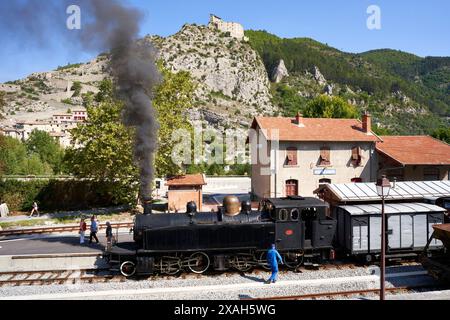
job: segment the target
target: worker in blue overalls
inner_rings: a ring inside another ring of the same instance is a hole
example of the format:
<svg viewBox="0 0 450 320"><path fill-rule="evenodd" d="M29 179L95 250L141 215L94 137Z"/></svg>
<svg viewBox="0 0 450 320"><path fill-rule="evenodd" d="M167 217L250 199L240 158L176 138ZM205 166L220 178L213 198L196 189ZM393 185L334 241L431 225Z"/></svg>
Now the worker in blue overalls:
<svg viewBox="0 0 450 320"><path fill-rule="evenodd" d="M284 264L281 256L277 250L276 249L275 244L272 244L270 249L268 251L267 256L267 260L271 268L272 274L270 278L264 283L268 284L277 282L278 268L278 263Z"/></svg>

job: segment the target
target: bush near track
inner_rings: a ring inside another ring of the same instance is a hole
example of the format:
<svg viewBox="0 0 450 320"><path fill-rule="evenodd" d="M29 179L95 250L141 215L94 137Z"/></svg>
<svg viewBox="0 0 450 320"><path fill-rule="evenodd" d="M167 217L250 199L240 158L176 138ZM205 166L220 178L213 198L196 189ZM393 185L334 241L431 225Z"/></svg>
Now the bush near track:
<svg viewBox="0 0 450 320"><path fill-rule="evenodd" d="M34 180L30 181L10 180L0 181L0 199L7 203L11 211L27 211L31 210L32 202L37 201L41 209L45 211L50 210L77 210L88 209L94 207L103 207L127 204L130 197L130 188L119 183L121 182L116 183L87 180Z"/></svg>

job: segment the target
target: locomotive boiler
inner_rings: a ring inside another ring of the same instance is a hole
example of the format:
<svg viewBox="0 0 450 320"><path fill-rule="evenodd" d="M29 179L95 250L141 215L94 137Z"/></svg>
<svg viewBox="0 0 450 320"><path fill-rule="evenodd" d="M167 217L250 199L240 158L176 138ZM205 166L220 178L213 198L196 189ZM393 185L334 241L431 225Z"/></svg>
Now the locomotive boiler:
<svg viewBox="0 0 450 320"><path fill-rule="evenodd" d="M333 240L336 228L336 220L327 215L329 205L316 198L291 197L262 200L257 211L251 211L251 204L248 200L240 203L236 196L226 196L218 212L198 212L195 202L188 202L186 213L164 214L152 214L150 204L144 204L144 214L136 215L133 231L135 247L130 250L116 247L107 253L111 267L126 276L156 274L176 274L184 269L196 273L202 273L209 269L220 271L231 269L246 271L258 266L268 269L266 253L271 244L276 244L278 251L282 254L286 267L294 269L303 263L314 263L333 256Z"/></svg>

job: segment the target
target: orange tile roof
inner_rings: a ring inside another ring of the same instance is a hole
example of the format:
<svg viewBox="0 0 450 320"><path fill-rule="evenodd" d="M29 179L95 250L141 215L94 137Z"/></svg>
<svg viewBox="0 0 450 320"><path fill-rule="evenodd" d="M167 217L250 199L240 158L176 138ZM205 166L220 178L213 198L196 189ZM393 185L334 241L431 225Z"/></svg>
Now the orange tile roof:
<svg viewBox="0 0 450 320"><path fill-rule="evenodd" d="M166 186L176 186L197 185L206 185L203 174L189 174L187 175L182 175L169 178L166 183Z"/></svg>
<svg viewBox="0 0 450 320"><path fill-rule="evenodd" d="M383 154L397 162L403 165L450 165L450 145L435 139L429 136L381 136L383 142L377 143L376 147L377 151Z"/></svg>
<svg viewBox="0 0 450 320"><path fill-rule="evenodd" d="M277 117L255 117L252 124L253 129L259 128L267 130L267 134L264 133L266 138L272 141L271 130L279 130L279 141L369 141L379 141L380 139L371 131L369 135L363 132L361 120L353 119L314 118L302 118L301 121L304 126L300 127L295 122L295 118Z"/></svg>

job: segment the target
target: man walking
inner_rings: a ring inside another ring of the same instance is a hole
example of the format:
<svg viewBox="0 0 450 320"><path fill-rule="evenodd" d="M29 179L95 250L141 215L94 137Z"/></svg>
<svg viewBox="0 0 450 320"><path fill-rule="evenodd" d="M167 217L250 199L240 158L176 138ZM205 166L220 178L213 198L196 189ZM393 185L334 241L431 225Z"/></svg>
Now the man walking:
<svg viewBox="0 0 450 320"><path fill-rule="evenodd" d="M275 244L272 244L267 254L267 260L271 268L272 274L270 278L264 283L268 284L277 282L278 268L278 263L284 264L283 263L282 258L278 251L276 249Z"/></svg>
<svg viewBox="0 0 450 320"><path fill-rule="evenodd" d="M36 211L38 218L40 215L38 209L38 205L36 201L35 200L32 206L32 210L31 213L29 217L31 218Z"/></svg>
<svg viewBox="0 0 450 320"><path fill-rule="evenodd" d="M90 231L90 237L89 244L93 243L92 242L92 238L94 238L96 241L96 243L99 243L99 241L96 234L97 234L98 230L98 224L97 219L96 221L94 214L91 218Z"/></svg>

